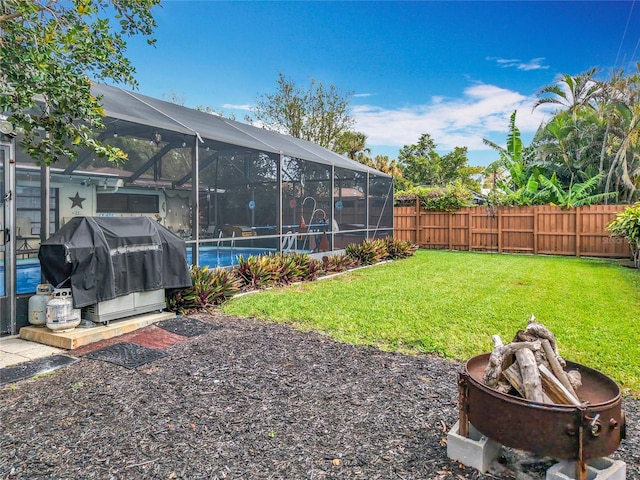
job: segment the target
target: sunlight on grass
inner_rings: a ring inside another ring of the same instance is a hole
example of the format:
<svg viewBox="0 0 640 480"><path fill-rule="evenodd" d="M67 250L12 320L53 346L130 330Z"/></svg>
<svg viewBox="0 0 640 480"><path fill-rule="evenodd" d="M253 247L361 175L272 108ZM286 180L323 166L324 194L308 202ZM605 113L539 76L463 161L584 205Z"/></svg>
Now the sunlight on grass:
<svg viewBox="0 0 640 480"><path fill-rule="evenodd" d="M505 342L510 341L518 330L524 328L531 313L557 335L561 355L570 360L595 368L616 380L621 387L640 394L640 272L605 261L570 258L438 251L418 251L415 257L348 273L331 279L276 289L233 299L222 307L224 313L290 323L301 329L323 332L340 341L377 346L383 349L412 353L435 353L445 357L463 360L491 350L491 334L500 334Z"/></svg>

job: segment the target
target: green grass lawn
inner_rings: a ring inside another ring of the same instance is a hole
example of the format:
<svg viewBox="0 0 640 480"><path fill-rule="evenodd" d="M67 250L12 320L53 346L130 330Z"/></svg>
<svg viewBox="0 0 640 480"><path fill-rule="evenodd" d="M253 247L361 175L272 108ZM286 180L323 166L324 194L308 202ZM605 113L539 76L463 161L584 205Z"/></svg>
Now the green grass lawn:
<svg viewBox="0 0 640 480"><path fill-rule="evenodd" d="M464 360L492 349L491 336L498 333L507 344L518 330L525 328L531 313L556 334L561 355L570 360L595 368L614 379L625 391L640 395L640 272L607 261L572 258L421 250L414 257L359 270L321 281L305 283L234 298L222 306L222 310L228 314L291 323L297 328L322 332L340 341L407 353L435 353L444 357Z"/></svg>

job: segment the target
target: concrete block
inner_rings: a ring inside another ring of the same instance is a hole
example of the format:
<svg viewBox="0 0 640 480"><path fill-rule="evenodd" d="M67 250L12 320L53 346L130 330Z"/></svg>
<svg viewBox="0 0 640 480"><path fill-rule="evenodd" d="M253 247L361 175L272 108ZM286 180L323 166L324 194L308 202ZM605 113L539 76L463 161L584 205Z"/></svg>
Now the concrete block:
<svg viewBox="0 0 640 480"><path fill-rule="evenodd" d="M502 445L490 439L479 432L469 423L469 438L464 437L459 434L459 421L449 431L447 438L447 453L448 457L465 465L476 469L483 473L488 471L492 462L500 456Z"/></svg>
<svg viewBox="0 0 640 480"><path fill-rule="evenodd" d="M587 460L587 480L626 480L626 463L622 461L612 459L607 457L605 458L598 458ZM576 462L572 460L565 460L556 464L549 469L546 474L546 480L576 480Z"/></svg>

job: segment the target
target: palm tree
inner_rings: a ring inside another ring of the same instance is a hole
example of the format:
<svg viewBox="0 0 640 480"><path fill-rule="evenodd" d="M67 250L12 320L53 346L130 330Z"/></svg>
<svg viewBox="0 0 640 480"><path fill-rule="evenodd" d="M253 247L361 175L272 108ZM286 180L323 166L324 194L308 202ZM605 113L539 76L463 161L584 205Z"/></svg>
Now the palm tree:
<svg viewBox="0 0 640 480"><path fill-rule="evenodd" d="M618 124L620 128L619 132L621 141L609 169L606 179L605 192L611 191L612 183L614 179L618 189L628 189L628 200L631 201L638 187L638 181L640 177L640 164L639 160L640 154L640 104L635 105L626 105L619 108L620 115Z"/></svg>
<svg viewBox="0 0 640 480"><path fill-rule="evenodd" d="M334 150L338 153L342 154L346 153L349 158L353 160L357 159L359 153L370 153L370 149L366 147L367 135L361 132L349 131L345 131L338 139L335 145Z"/></svg>
<svg viewBox="0 0 640 480"><path fill-rule="evenodd" d="M605 173L605 165L611 161L612 153L611 142L610 142L612 126L615 120L616 110L620 100L625 81L622 70L617 70L612 72L610 80L601 83L602 88L596 97L596 110L601 126L604 126L604 131L600 145L599 166L598 173L602 174ZM599 183L599 188L603 191L604 185L603 185L606 175L602 175L601 179Z"/></svg>
<svg viewBox="0 0 640 480"><path fill-rule="evenodd" d="M550 172L555 172L558 178L566 187L579 180L585 181L599 174L598 192L605 193L617 191L619 200L631 201L638 196L640 169L639 149L640 107L640 77L638 73L625 77L622 71L613 71L609 81L598 81L594 79L598 69L593 68L577 76L563 75L556 84L542 88L534 108L548 103L561 107L555 114L553 119L541 128L534 139L534 143L539 161Z"/></svg>
<svg viewBox="0 0 640 480"><path fill-rule="evenodd" d="M584 180L602 172L598 168L598 157L600 153L603 136L603 128L602 121L594 109L581 109L574 119L566 110L560 111L546 124L540 127L533 141L538 161L547 171L557 173L559 179L568 184L572 176Z"/></svg>
<svg viewBox="0 0 640 480"><path fill-rule="evenodd" d="M598 73L598 69L594 67L585 72L574 76L566 74L561 75L560 80L555 84L543 87L538 93L539 100L534 104L534 109L542 105L551 104L566 108L571 114L575 123L578 110L584 107L588 107L593 108L593 101L600 92L601 86L599 82L595 81L593 77Z"/></svg>
<svg viewBox="0 0 640 480"><path fill-rule="evenodd" d="M615 104L612 131L615 140L612 144L612 149L615 153L606 177L605 192L612 191L614 182L618 191L625 191L625 198L629 202L638 197L638 189L640 185L640 64L638 64L638 72L624 79L621 85L620 93Z"/></svg>
<svg viewBox="0 0 640 480"><path fill-rule="evenodd" d="M585 72L574 76L563 74L557 83L542 88L538 93L538 101L534 104L534 109L544 105L555 105L559 107L552 120L542 127L536 135L536 145L542 163L558 173L559 177L566 183L575 175L586 179L602 171L594 166L598 150L602 156L602 142L601 123L597 114L606 84L593 79L598 72L597 68L592 68Z"/></svg>

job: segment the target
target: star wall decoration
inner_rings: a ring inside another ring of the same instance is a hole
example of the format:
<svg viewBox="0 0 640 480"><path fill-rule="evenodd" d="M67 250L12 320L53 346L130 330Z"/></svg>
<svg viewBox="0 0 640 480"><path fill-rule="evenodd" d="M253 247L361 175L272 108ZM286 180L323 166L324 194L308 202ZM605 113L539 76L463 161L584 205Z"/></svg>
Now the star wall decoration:
<svg viewBox="0 0 640 480"><path fill-rule="evenodd" d="M77 207L82 208L83 208L82 202L87 199L79 196L79 192L76 192L75 196L73 197L68 197L72 202L71 208Z"/></svg>

